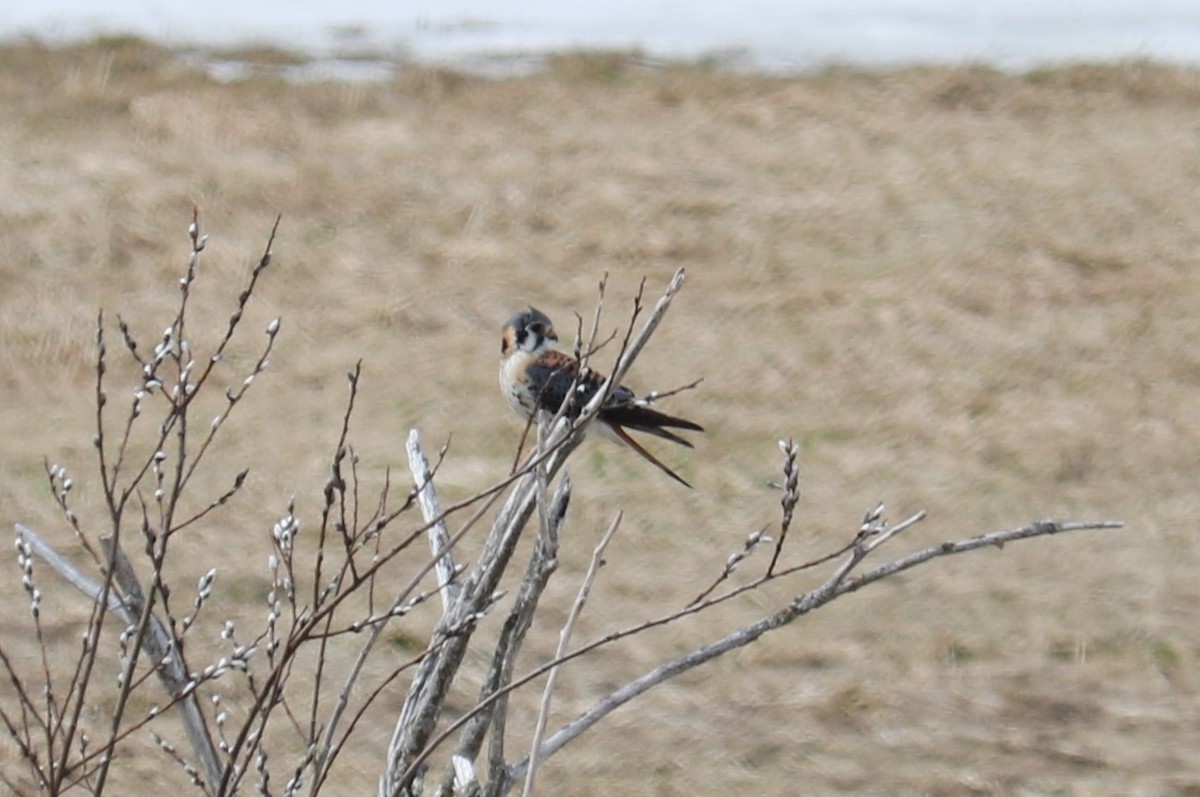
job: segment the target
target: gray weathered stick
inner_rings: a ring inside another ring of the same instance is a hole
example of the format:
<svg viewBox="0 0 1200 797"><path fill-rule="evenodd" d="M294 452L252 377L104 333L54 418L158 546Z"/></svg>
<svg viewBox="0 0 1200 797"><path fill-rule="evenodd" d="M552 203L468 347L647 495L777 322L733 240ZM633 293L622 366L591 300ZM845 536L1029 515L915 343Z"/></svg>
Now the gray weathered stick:
<svg viewBox="0 0 1200 797"><path fill-rule="evenodd" d="M430 466L421 446L419 431L415 427L409 431L406 443L406 449L410 468L417 491L417 497L425 522L430 524L427 535L432 555L435 559L437 581L443 604L443 613L449 613L461 590L456 578L457 574L451 549L451 541L443 518L443 514L432 479Z"/></svg>
<svg viewBox="0 0 1200 797"><path fill-rule="evenodd" d="M175 646L165 626L152 612L147 632L142 642L142 648L171 699L176 701L188 739L203 768L207 785L210 790L221 781L222 766L186 668L179 656L174 654ZM137 625L144 606L144 594L130 563L120 547L113 548L106 538L101 543L114 565L114 577L126 597L125 602L110 589L108 597L109 609L117 613L128 626ZM32 529L18 523L15 531L45 563L95 603L103 593L103 586L77 569L61 556Z"/></svg>
<svg viewBox="0 0 1200 797"><path fill-rule="evenodd" d="M557 568L557 548L572 490L570 475L565 470L556 489L548 514L549 528L547 534L540 536L521 581L521 585L493 650L491 663L477 702L482 703L491 695L508 684L516 659L550 577ZM454 758L474 762L479 756L484 740L490 738L488 746L488 770L492 778L502 773L506 763L504 759L506 700L502 698L487 709L476 714L463 729ZM454 785L461 774L451 766L443 778L439 794L459 796Z"/></svg>
<svg viewBox="0 0 1200 797"><path fill-rule="evenodd" d="M23 524L15 523L16 535L29 546L35 554L61 577L81 592L93 602L99 601L103 592L103 586L81 571L59 554L34 531ZM123 619L129 624L136 622L136 616L130 617L126 606L115 592L109 591L107 605L109 610L121 614Z"/></svg>

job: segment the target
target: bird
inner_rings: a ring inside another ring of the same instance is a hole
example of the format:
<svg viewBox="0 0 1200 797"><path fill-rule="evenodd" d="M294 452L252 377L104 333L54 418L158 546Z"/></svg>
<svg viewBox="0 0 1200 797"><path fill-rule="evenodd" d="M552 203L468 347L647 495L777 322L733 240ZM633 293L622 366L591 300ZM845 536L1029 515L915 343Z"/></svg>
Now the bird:
<svg viewBox="0 0 1200 797"><path fill-rule="evenodd" d="M551 321L544 313L531 306L512 316L503 327L499 379L502 392L516 414L527 421L538 411L556 414L575 385L576 396L567 409L568 418L577 418L604 383L605 376L589 368L580 373L580 360L554 348L559 339ZM603 436L631 449L676 481L688 488L692 486L648 451L630 435L629 431L645 433L691 448L692 443L669 430L676 429L703 432L703 427L695 422L650 409L648 401L624 386L617 386L602 406L589 429L597 429Z"/></svg>

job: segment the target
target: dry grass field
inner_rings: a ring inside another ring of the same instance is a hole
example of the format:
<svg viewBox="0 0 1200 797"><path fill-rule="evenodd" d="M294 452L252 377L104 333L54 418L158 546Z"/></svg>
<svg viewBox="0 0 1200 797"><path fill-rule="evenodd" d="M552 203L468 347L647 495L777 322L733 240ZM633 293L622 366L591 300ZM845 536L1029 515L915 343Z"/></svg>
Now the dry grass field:
<svg viewBox="0 0 1200 797"><path fill-rule="evenodd" d="M361 358L365 372L352 433L366 494L404 469L403 438L415 424L432 448L453 435L440 483L444 498L462 498L506 473L520 429L495 387L500 325L513 310L533 302L568 330L594 306L597 280L609 273L608 326L616 327L643 274L653 295L681 265L689 281L627 382L642 391L706 380L664 406L707 425L695 452L656 448L697 487L689 493L623 450L591 440L572 459L575 495L559 580L526 662L545 660L595 540L618 508L627 516L576 637L588 638L691 599L754 528L778 524L779 437L802 440L800 505L791 557L798 561L842 543L878 499L895 519L923 507L930 518L890 544L894 552L1051 516L1058 520L1123 518L1125 530L1062 536L941 560L844 599L745 650L644 696L555 757L539 775L544 795L1200 795L1200 73L1149 64L1073 67L1010 76L983 69L840 70L793 78L727 74L698 66L652 67L625 56L564 56L538 76L492 81L415 67L390 84L292 84L269 77L219 84L177 56L134 41L110 41L57 50L11 44L0 51L0 520L25 522L67 547L71 536L47 491L43 459L68 466L97 532L92 347L97 309L123 316L150 343L168 322L188 249L186 229L194 203L210 236L193 308L214 339L277 214L283 221L252 323L283 317L275 356L194 487L197 503L222 491L238 468L251 467L246 489L224 513L181 540L183 585L217 562L220 613L261 618L268 531L293 493L302 519L313 522L345 403L345 373ZM698 621L610 649L563 672L553 727L660 660L771 610L814 582L800 578ZM10 561L0 582L3 644L35 661L18 571ZM387 725L347 755L333 795L372 794ZM42 571L51 626L75 650L82 609ZM147 794L171 766L150 748L126 765ZM528 734L529 708L514 709L516 744ZM0 748L6 774L22 777L7 738ZM464 709L486 662L470 659Z"/></svg>

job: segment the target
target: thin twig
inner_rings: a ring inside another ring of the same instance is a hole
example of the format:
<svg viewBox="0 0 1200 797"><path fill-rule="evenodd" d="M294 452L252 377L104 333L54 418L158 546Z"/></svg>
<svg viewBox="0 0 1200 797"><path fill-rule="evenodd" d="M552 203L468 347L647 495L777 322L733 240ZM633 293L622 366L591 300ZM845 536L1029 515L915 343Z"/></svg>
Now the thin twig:
<svg viewBox="0 0 1200 797"><path fill-rule="evenodd" d="M549 757L612 711L659 684L721 655L751 643L770 631L776 630L840 597L870 584L938 557L961 553L985 547L1001 547L1007 543L1052 534L1085 530L1118 529L1125 525L1119 521L1090 521L1059 523L1049 520L1041 520L1024 526L931 546L850 579L839 579L836 574L820 586L796 597L785 607L750 625L737 629L721 638L665 663L616 690L547 739L538 752L539 760ZM510 768L509 783L525 774L532 760L527 757ZM555 661L537 669L537 674L562 663ZM565 655L564 660L580 655L586 647ZM523 678L513 682L514 689L527 679Z"/></svg>
<svg viewBox="0 0 1200 797"><path fill-rule="evenodd" d="M704 376L678 387L664 391L652 391L648 393L639 400L648 405L658 401L697 388L704 380Z"/></svg>
<svg viewBox="0 0 1200 797"><path fill-rule="evenodd" d="M773 574L780 556L793 519L794 510L799 498L798 479L798 470L796 462L800 447L790 438L786 441L780 441L779 445L784 457L784 464L783 468L784 476L783 495L781 499L782 515L780 530L771 559L766 570L768 575Z"/></svg>
<svg viewBox="0 0 1200 797"><path fill-rule="evenodd" d="M618 528L624 513L618 512L614 519L595 547L589 565L569 614L560 633L559 641L554 658L561 658L565 653L577 621L589 596L594 581L604 563L604 553ZM560 668L556 667L550 670L539 707L538 715L531 744L530 764L527 773L522 797L533 797L533 790L538 761L537 754L540 748L548 717L554 688Z"/></svg>

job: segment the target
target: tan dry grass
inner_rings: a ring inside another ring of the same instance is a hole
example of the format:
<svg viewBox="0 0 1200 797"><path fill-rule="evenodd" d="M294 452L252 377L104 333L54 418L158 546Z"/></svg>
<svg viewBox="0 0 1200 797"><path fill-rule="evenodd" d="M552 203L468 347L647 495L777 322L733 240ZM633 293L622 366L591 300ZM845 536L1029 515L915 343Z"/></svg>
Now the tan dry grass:
<svg viewBox="0 0 1200 797"><path fill-rule="evenodd" d="M690 795L743 793L1002 794L1175 794L1200 791L1196 637L1200 314L1197 277L1200 75L1146 64L1084 67L1011 76L980 70L837 71L795 79L727 75L693 67L647 69L619 57L565 57L540 77L490 82L417 67L391 85L215 84L160 49L115 40L59 51L24 45L0 49L0 378L7 404L0 416L0 501L9 520L64 534L43 485L42 457L69 465L90 501L90 331L98 305L135 320L147 341L156 336L187 246L183 230L195 201L212 236L198 308L218 320L277 212L285 219L256 323L281 313L285 328L270 373L219 453L233 464L201 485L214 494L243 463L254 469L237 511L188 540L195 557L244 546L243 570L221 575L253 618L266 529L294 491L302 512L314 512L344 396L343 373L361 356L366 372L357 425L368 480L401 463L404 432L417 423L431 443L455 434L442 491L459 498L504 470L519 430L494 389L498 323L529 300L568 327L571 311L589 312L597 279L608 270L613 297L629 297L643 273L657 286L680 264L691 280L630 382L661 390L705 374L704 386L670 405L710 427L695 456L669 454L699 489L687 495L621 451L589 443L575 459L577 494L562 582L551 597L564 607L594 539L617 506L628 514L579 639L692 596L752 527L776 521L775 439L793 434L805 443L797 557L832 546L879 497L899 512L927 506L932 516L895 549L1024 522L1035 516L1126 518L1126 532L1044 542L943 562L856 596L761 644L651 694L550 764L540 783L560 794ZM601 654L562 679L562 718L714 627L694 625ZM349 764L341 794L364 794L379 753L368 745ZM716 623L730 625L772 605L766 597L729 611ZM0 628L8 645L24 618L13 610ZM151 751L134 769L151 777L159 762ZM552 650L550 627L530 660Z"/></svg>

